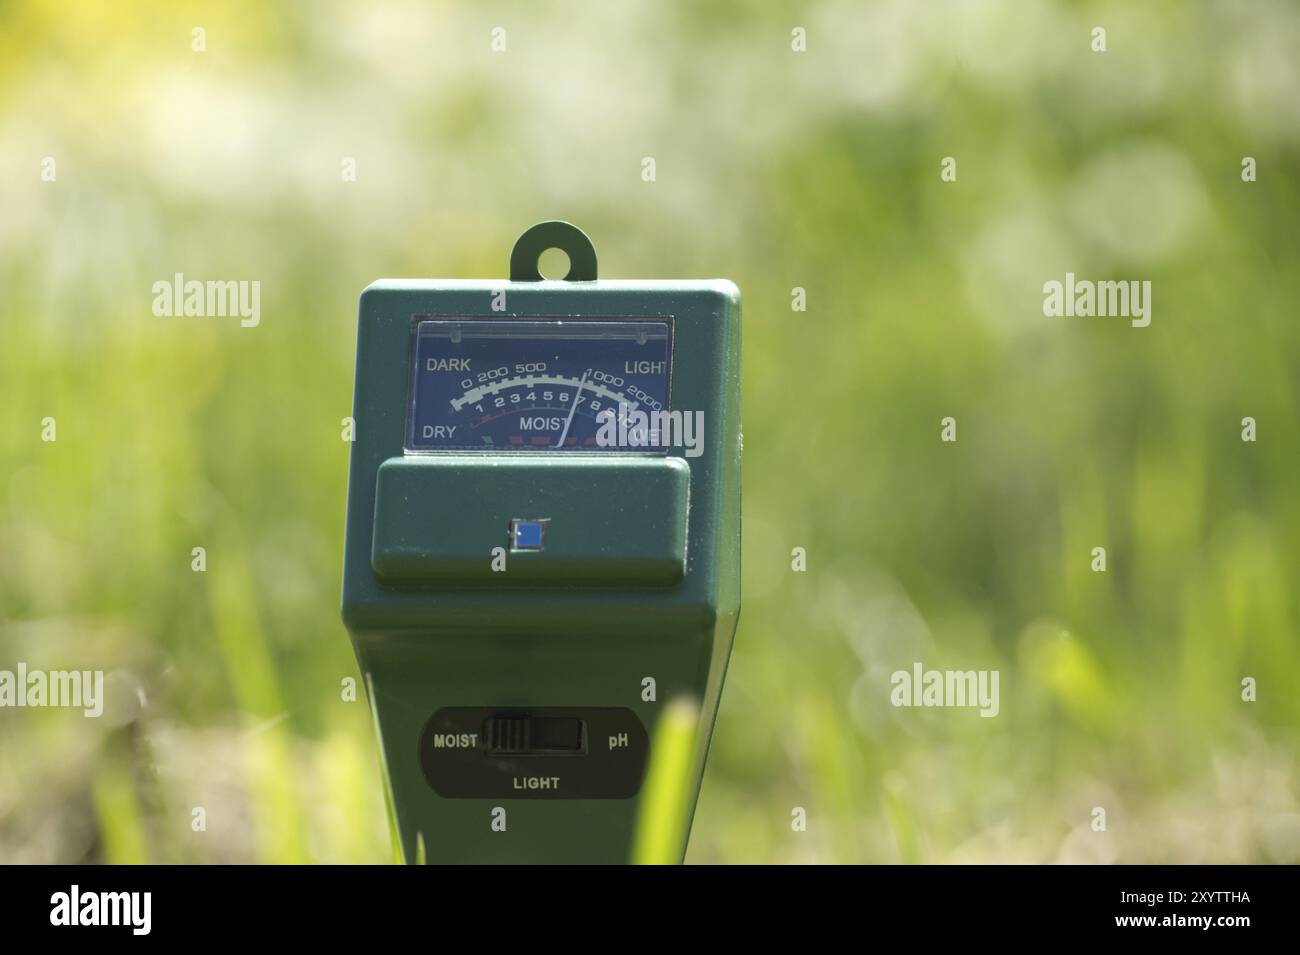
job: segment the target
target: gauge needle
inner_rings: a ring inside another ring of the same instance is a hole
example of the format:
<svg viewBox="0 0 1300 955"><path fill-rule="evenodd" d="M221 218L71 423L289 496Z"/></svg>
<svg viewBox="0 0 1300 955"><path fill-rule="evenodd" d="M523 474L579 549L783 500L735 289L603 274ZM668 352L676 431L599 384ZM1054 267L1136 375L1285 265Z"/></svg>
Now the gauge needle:
<svg viewBox="0 0 1300 955"><path fill-rule="evenodd" d="M588 372L584 372L579 384L575 397L574 402L570 410L562 433L556 446L558 448L562 448L564 444L580 399L581 393L584 387Z"/></svg>

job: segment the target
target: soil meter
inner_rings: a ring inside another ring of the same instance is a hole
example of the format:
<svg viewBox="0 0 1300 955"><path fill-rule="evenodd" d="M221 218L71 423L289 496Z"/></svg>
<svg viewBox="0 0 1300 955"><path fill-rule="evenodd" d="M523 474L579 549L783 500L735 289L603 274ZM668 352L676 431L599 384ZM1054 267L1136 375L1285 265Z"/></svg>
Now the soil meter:
<svg viewBox="0 0 1300 955"><path fill-rule="evenodd" d="M595 251L584 233L568 223L546 221L526 231L514 246L509 281L380 280L360 298L342 609L376 714L403 850L414 861L420 843L429 862L620 862L628 860L658 715L668 700L688 695L701 709L688 804L693 811L740 608L740 295L730 281L597 281ZM550 247L567 252L572 267L565 280L542 280L536 258Z"/></svg>

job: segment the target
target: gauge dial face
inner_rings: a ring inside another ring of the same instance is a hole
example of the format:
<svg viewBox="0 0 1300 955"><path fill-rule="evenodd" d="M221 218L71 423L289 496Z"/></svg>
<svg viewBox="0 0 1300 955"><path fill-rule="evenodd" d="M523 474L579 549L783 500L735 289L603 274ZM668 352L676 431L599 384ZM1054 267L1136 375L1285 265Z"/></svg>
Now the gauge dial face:
<svg viewBox="0 0 1300 955"><path fill-rule="evenodd" d="M611 416L668 412L672 325L664 320L545 320L430 319L418 321L414 338L412 379L406 448L412 451L664 451L657 432L631 448L606 440L618 429L610 425Z"/></svg>

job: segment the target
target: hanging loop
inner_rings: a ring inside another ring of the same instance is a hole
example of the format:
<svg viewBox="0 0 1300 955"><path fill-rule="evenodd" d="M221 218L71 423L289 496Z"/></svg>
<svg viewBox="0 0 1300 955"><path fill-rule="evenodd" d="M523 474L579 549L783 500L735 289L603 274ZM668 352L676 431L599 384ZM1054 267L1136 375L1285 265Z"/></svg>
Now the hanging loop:
<svg viewBox="0 0 1300 955"><path fill-rule="evenodd" d="M543 279L538 266L541 254L552 247L567 253L571 267L563 281L595 281L597 277L597 259L593 244L586 234L573 224L560 220L540 222L526 230L516 241L510 259L510 280L518 282L539 281Z"/></svg>

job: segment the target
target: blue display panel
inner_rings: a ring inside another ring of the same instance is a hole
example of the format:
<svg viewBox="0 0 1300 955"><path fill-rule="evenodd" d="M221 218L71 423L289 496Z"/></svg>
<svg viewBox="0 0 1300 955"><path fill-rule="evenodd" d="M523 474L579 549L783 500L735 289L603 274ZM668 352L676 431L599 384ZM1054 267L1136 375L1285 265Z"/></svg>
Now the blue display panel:
<svg viewBox="0 0 1300 955"><path fill-rule="evenodd" d="M672 348L671 327L669 321L428 319L418 321L415 332L406 448L411 451L664 451L666 435L627 432L610 426L609 416L667 412ZM608 440L617 431L619 443Z"/></svg>

